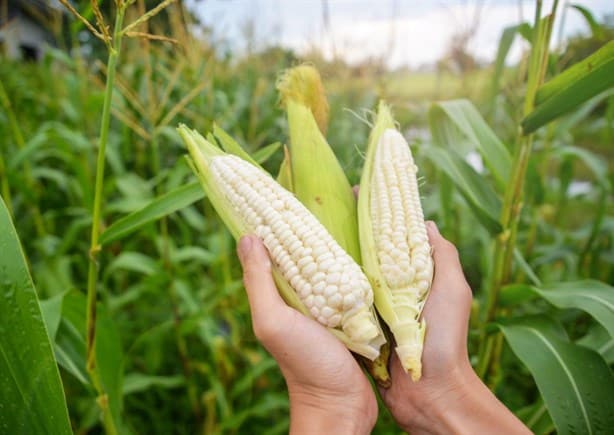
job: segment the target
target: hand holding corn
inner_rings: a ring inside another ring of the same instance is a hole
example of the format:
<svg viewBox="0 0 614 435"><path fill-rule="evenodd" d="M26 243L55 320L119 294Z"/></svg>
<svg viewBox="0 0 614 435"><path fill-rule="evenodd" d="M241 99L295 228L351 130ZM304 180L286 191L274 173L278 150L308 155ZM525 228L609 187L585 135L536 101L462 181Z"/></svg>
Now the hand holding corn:
<svg viewBox="0 0 614 435"><path fill-rule="evenodd" d="M244 282L249 301L255 335L278 362L287 384L290 397L291 433L322 433L349 434L370 433L377 418L377 404L373 390L355 359L343 344L317 321L307 317L287 305L280 296L273 280L268 252L258 237L245 235L238 244L238 252L244 273Z"/></svg>
<svg viewBox="0 0 614 435"><path fill-rule="evenodd" d="M468 323L472 298L472 293L463 273L456 248L441 236L434 222L427 222L427 232L434 253L435 273L430 294L422 313L429 326L424 343L422 378L417 382L413 382L404 370L397 355L391 355L390 367L392 386L388 389L381 389L382 399L399 425L405 430L413 434L428 433L469 433L473 434L486 433L527 434L531 433L492 393L474 372L469 361L467 346Z"/></svg>

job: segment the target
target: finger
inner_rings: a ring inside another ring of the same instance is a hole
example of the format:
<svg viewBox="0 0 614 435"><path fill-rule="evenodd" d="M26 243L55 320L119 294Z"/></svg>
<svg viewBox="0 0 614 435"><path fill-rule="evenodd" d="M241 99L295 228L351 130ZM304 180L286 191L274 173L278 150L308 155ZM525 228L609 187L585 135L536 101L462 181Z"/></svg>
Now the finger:
<svg viewBox="0 0 614 435"><path fill-rule="evenodd" d="M272 276L271 263L267 250L259 238L248 234L240 239L237 249L240 261L243 268L243 277L252 315L252 319L255 335L261 339L270 332L276 329L279 320L279 316L287 307L278 292Z"/></svg>
<svg viewBox="0 0 614 435"><path fill-rule="evenodd" d="M433 259L436 267L435 280L451 282L452 281L465 281L465 279L457 250L455 246L441 235L435 223L427 220L426 224L429 241L433 249Z"/></svg>
<svg viewBox="0 0 614 435"><path fill-rule="evenodd" d="M424 309L424 314L432 336L441 341L455 344L463 343L466 338L466 334L472 298L471 290L464 276L458 253L454 245L441 236L435 224L429 221L426 226L433 252L434 266L434 276L431 290ZM449 325L441 330L444 325ZM427 328L427 339L429 334Z"/></svg>

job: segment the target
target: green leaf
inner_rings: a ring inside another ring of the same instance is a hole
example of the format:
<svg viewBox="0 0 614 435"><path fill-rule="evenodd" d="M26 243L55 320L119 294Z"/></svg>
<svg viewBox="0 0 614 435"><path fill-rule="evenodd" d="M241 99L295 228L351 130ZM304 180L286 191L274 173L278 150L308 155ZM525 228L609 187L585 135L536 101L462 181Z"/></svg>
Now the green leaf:
<svg viewBox="0 0 614 435"><path fill-rule="evenodd" d="M2 199L0 197L0 246L3 250L0 259L0 433L47 434L72 434L70 426L64 393L56 363L35 290L18 237L17 233Z"/></svg>
<svg viewBox="0 0 614 435"><path fill-rule="evenodd" d="M150 257L139 252L124 252L119 255L110 263L105 272L105 276L112 275L117 270L125 270L144 274L145 275L154 275L158 270L158 265L156 261Z"/></svg>
<svg viewBox="0 0 614 435"><path fill-rule="evenodd" d="M603 26L600 25L588 9L578 4L572 4L568 6L575 9L582 14L591 29L592 36L597 39L602 39L604 36L604 31Z"/></svg>
<svg viewBox="0 0 614 435"><path fill-rule="evenodd" d="M449 150L456 150L464 144L466 149L476 149L481 155L486 165L496 180L498 188L503 191L511 173L511 156L508 150L482 117L476 108L470 101L462 99L441 102L433 104L429 110L429 124L434 143Z"/></svg>
<svg viewBox="0 0 614 435"><path fill-rule="evenodd" d="M62 305L64 296L64 292L48 299L40 301L41 312L46 325L47 330L51 342L55 341L55 336L59 327L61 317Z"/></svg>
<svg viewBox="0 0 614 435"><path fill-rule="evenodd" d="M537 402L516 412L516 414L531 431L536 435L547 435L553 432L555 430L552 420L542 399L540 397Z"/></svg>
<svg viewBox="0 0 614 435"><path fill-rule="evenodd" d="M498 91L507 56L514 40L517 34L522 34L521 31L527 32L527 28L530 33L530 25L527 23L523 23L511 26L505 28L502 33L499 42L497 53L494 64L494 70L492 75L491 90L491 95L494 97Z"/></svg>
<svg viewBox="0 0 614 435"><path fill-rule="evenodd" d="M609 190L610 186L608 166L607 162L602 159L604 158L590 151L579 147L569 145L571 146L566 146L558 147L553 150L553 154L562 157L560 158L573 157L579 159L591 170L599 184L603 187Z"/></svg>
<svg viewBox="0 0 614 435"><path fill-rule="evenodd" d="M108 314L104 306L98 303L96 319L96 364L99 371L102 384L107 395L108 403L117 428L122 428L121 423L123 371L123 353L117 324ZM85 373L85 362L86 296L77 292L70 292L65 295L62 313L62 324L58 333L57 340L68 359L68 363L74 366L77 378Z"/></svg>
<svg viewBox="0 0 614 435"><path fill-rule="evenodd" d="M120 219L107 228L101 235L99 244L104 245L114 241L118 240L131 233L154 221L188 206L204 197L205 195L203 190L198 182L192 182L160 196L142 208Z"/></svg>
<svg viewBox="0 0 614 435"><path fill-rule="evenodd" d="M259 149L253 153L253 158L257 163L261 164L269 160L281 146L281 142L274 142Z"/></svg>
<svg viewBox="0 0 614 435"><path fill-rule="evenodd" d="M556 283L544 285L539 288L522 284L511 285L503 288L501 302L504 304L525 302L535 296L540 296L558 308L575 308L586 312L606 328L610 335L614 338L614 287L608 285L599 281L591 280Z"/></svg>
<svg viewBox="0 0 614 435"><path fill-rule="evenodd" d="M592 55L569 68L548 82L541 86L536 95L536 107L521 123L524 134L528 134L558 117L570 111L600 93L614 86L614 41L611 41Z"/></svg>
<svg viewBox="0 0 614 435"><path fill-rule="evenodd" d="M502 228L498 220L501 207L501 203L496 194L488 184L484 182L484 177L479 175L462 157L452 150L446 150L436 147L425 147L421 150L433 163L437 167L444 172L461 193L479 220L492 234L496 234L500 232Z"/></svg>
<svg viewBox="0 0 614 435"><path fill-rule="evenodd" d="M609 334L607 330L595 322L589 329L588 333L580 339L575 342L578 344L589 348L600 354L609 365L614 364L614 338Z"/></svg>
<svg viewBox="0 0 614 435"><path fill-rule="evenodd" d="M614 392L614 377L602 357L593 351L569 342L565 336L561 326L553 320L541 315L516 320L508 324L503 324L499 326L512 350L527 367L533 376L559 434L594 434L605 433L614 426L614 412L612 412L612 392Z"/></svg>
<svg viewBox="0 0 614 435"><path fill-rule="evenodd" d="M123 394L125 395L145 391L153 387L160 387L169 389L178 387L185 384L185 380L183 376L156 376L139 373L130 373L125 375L123 386Z"/></svg>

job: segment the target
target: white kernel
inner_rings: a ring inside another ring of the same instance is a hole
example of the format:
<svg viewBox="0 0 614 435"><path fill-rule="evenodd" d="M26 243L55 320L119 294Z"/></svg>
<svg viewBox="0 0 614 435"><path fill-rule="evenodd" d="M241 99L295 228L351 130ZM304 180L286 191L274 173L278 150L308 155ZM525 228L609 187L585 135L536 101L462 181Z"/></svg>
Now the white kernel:
<svg viewBox="0 0 614 435"><path fill-rule="evenodd" d="M318 272L317 272L313 275L312 280L315 283L320 282L320 281L325 283L326 281L326 274L320 271Z"/></svg>
<svg viewBox="0 0 614 435"><path fill-rule="evenodd" d="M290 283L292 287L292 288L297 289L299 285L302 278L298 274L290 277Z"/></svg>
<svg viewBox="0 0 614 435"><path fill-rule="evenodd" d="M340 280L340 273L336 272L332 272L334 273L329 273L326 278L326 282L329 284L337 284Z"/></svg>
<svg viewBox="0 0 614 435"><path fill-rule="evenodd" d="M341 306L343 302L343 297L340 293L336 293L328 298L329 306L330 306L334 308L341 308Z"/></svg>
<svg viewBox="0 0 614 435"><path fill-rule="evenodd" d="M310 256L305 256L298 260L297 265L301 269L310 264L314 264L315 266L315 262L314 259Z"/></svg>
<svg viewBox="0 0 614 435"><path fill-rule="evenodd" d="M343 297L343 305L344 309L348 309L353 308L356 302L356 298L355 298L354 294L348 294Z"/></svg>
<svg viewBox="0 0 614 435"><path fill-rule="evenodd" d="M322 294L324 291L326 287L326 283L323 279L322 281L320 281L313 286L313 293L316 294Z"/></svg>
<svg viewBox="0 0 614 435"><path fill-rule="evenodd" d="M311 286L307 283L305 282L298 290L297 288L297 292L302 299L308 297L311 293Z"/></svg>
<svg viewBox="0 0 614 435"><path fill-rule="evenodd" d="M319 269L324 271L328 271L335 263L335 260L333 258L320 262L319 263Z"/></svg>
<svg viewBox="0 0 614 435"><path fill-rule="evenodd" d="M339 325L341 322L342 318L341 314L336 313L328 319L330 327L335 327Z"/></svg>
<svg viewBox="0 0 614 435"><path fill-rule="evenodd" d="M293 253L303 246L302 245L301 241L297 238L292 242L288 248L289 252Z"/></svg>
<svg viewBox="0 0 614 435"><path fill-rule="evenodd" d="M309 294L304 300L303 298L303 302L308 309L312 308L314 301L315 296L313 294Z"/></svg>
<svg viewBox="0 0 614 435"><path fill-rule="evenodd" d="M323 244L318 238L318 244L316 244L313 248L313 254L314 258L318 258L325 253L329 251L328 250L325 244Z"/></svg>
<svg viewBox="0 0 614 435"><path fill-rule="evenodd" d="M334 285L327 285L325 289L324 290L323 294L328 298L338 293L338 286Z"/></svg>
<svg viewBox="0 0 614 435"><path fill-rule="evenodd" d="M306 278L308 277L312 277L317 270L317 266L315 262L311 262L301 269L301 271Z"/></svg>
<svg viewBox="0 0 614 435"><path fill-rule="evenodd" d="M321 314L322 316L330 321L330 319L335 313L335 311L331 308L327 306L321 309Z"/></svg>
<svg viewBox="0 0 614 435"><path fill-rule="evenodd" d="M323 308L325 305L326 307L326 301L325 297L321 295L318 295L314 297L314 305L318 307L319 308Z"/></svg>

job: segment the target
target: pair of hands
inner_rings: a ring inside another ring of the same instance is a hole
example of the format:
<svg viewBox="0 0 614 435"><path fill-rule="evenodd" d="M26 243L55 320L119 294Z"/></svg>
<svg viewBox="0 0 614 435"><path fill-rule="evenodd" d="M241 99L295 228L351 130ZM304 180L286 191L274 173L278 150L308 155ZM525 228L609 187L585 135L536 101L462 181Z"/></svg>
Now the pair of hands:
<svg viewBox="0 0 614 435"><path fill-rule="evenodd" d="M405 373L395 352L391 352L390 371L392 383L390 389L379 389L382 399L401 428L412 433L530 433L512 413L500 403L476 375L470 365L466 343L472 294L463 274L456 248L441 236L433 222L427 222L427 230L433 250L435 273L430 294L423 312L427 327L423 356L423 371L421 380L415 382ZM343 344L320 324L286 305L278 293L271 274L271 263L266 248L256 236L244 236L238 244L238 254L243 267L245 284L251 310L254 333L278 363L288 386L291 418L290 433L370 433L376 421L378 410L376 398L370 384L356 360Z"/></svg>

